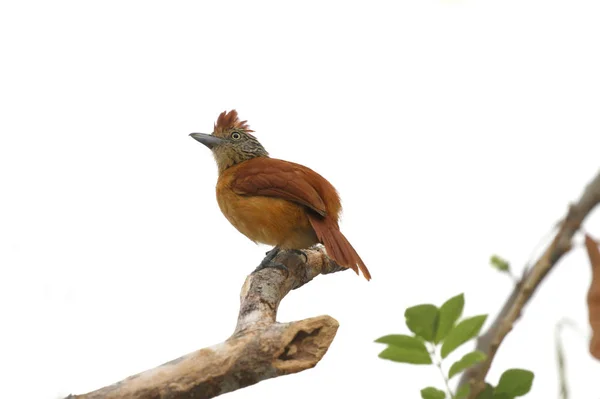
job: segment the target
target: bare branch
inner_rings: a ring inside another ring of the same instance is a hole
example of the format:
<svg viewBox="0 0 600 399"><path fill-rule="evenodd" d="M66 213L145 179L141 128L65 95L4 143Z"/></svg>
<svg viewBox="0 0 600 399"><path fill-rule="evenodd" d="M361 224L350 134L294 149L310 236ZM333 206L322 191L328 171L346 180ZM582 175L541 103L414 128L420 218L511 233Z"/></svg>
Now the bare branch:
<svg viewBox="0 0 600 399"><path fill-rule="evenodd" d="M484 335L480 336L477 342L477 349L487 354L487 359L483 362L465 372L461 377L459 386L467 382L472 383L470 399L474 398L485 387L484 381L496 353L503 340L512 329L515 322L521 315L522 310L545 277L561 258L565 254L571 249L571 239L579 229L583 221L592 210L600 201L600 170L596 177L588 184L579 200L575 204L571 205L567 214L563 220L552 242L531 268L527 271L517 284L492 325Z"/></svg>
<svg viewBox="0 0 600 399"><path fill-rule="evenodd" d="M241 304L236 328L233 335L224 342L183 356L155 368L130 377L117 383L83 395L71 395L66 399L133 399L184 398L207 399L251 385L266 379L302 371L314 367L325 354L334 338L338 327L338 322L329 316L321 316L289 323L276 323L276 316L279 303L292 290L300 287L319 275L345 270L329 259L321 246L305 251L305 256L292 252L283 251L275 258L276 262L284 264L288 271L272 268L266 268L248 276L241 290Z"/></svg>

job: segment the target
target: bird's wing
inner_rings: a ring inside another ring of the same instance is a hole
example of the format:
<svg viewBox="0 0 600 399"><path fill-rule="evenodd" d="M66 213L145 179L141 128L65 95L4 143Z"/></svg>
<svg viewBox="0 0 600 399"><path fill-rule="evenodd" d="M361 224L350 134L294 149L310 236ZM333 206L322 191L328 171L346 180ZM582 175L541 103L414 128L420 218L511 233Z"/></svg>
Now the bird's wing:
<svg viewBox="0 0 600 399"><path fill-rule="evenodd" d="M311 175L305 171L301 165L271 158L255 158L237 170L231 185L234 192L241 195L264 196L280 198L306 206L322 216L327 216L327 211L324 201L310 181Z"/></svg>

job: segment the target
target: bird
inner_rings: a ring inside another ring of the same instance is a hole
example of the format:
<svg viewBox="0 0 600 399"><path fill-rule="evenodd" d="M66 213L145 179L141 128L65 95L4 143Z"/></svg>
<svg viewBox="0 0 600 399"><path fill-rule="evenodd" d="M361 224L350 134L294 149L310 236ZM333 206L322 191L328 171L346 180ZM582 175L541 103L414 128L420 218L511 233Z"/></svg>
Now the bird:
<svg viewBox="0 0 600 399"><path fill-rule="evenodd" d="M352 269L358 276L360 271L367 281L371 280L371 275L364 262L339 228L339 218L342 208L339 193L331 183L318 173L303 165L270 157L264 147L253 134L247 120L240 120L237 110L221 112L214 124L212 133L189 133L190 136L210 149L217 165L218 175L216 186L216 196L219 207L226 219L241 233L254 242L273 246L256 271L266 267L287 268L272 261L281 250L301 251L320 243L324 246L328 256L340 266Z"/></svg>

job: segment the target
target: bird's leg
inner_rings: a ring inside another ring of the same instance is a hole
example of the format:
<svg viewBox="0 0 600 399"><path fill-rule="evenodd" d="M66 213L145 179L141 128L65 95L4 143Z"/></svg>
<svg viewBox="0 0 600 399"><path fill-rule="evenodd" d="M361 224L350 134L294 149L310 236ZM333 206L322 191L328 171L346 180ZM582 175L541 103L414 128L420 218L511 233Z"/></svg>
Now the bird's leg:
<svg viewBox="0 0 600 399"><path fill-rule="evenodd" d="M281 250L279 247L275 246L275 247L265 253L266 256L263 261L271 261Z"/></svg>
<svg viewBox="0 0 600 399"><path fill-rule="evenodd" d="M253 272L253 274L265 268L274 268L282 270L289 274L289 271L287 267L281 263L277 262L273 262L273 259L278 255L281 250L280 248L276 246L271 250L267 252L265 257L260 264Z"/></svg>

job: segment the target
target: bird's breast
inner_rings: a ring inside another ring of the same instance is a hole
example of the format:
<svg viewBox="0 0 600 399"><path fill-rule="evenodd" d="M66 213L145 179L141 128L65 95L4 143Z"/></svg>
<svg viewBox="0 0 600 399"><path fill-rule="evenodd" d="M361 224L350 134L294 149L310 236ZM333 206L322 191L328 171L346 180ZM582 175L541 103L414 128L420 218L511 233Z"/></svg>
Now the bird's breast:
<svg viewBox="0 0 600 399"><path fill-rule="evenodd" d="M304 207L295 203L278 198L261 196L249 196L236 194L231 188L226 179L220 178L216 188L217 201L223 214L234 227L252 241L285 248L303 249L315 244L319 241L309 221Z"/></svg>

